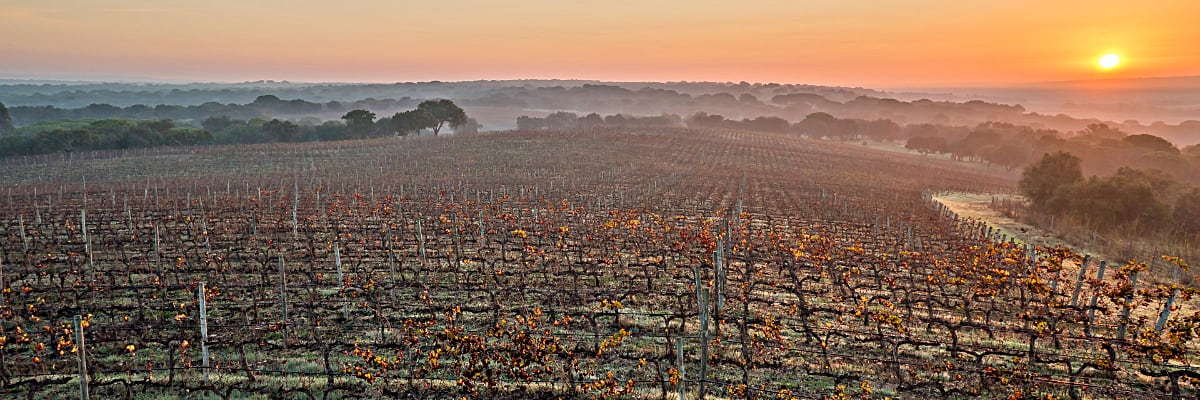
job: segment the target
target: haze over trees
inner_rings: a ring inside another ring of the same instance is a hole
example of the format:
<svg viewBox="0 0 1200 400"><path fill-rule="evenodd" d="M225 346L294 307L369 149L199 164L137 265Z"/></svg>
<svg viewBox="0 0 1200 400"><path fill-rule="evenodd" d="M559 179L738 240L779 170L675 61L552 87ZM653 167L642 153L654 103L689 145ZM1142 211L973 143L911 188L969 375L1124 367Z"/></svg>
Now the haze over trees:
<svg viewBox="0 0 1200 400"><path fill-rule="evenodd" d="M57 124L57 128L42 130L28 135L0 137L0 156L8 156L94 150L138 148L165 146L184 146L208 143L212 141L212 135L205 129L186 127L177 127L172 120L124 120L106 119L86 122L70 122Z"/></svg>
<svg viewBox="0 0 1200 400"><path fill-rule="evenodd" d="M393 130L401 136L406 136L411 133L419 133L421 130L426 129L436 124L436 118L427 109L421 108L397 113L390 120Z"/></svg>
<svg viewBox="0 0 1200 400"><path fill-rule="evenodd" d="M1138 233L1157 232L1161 233L1178 232L1189 235L1200 233L1197 217L1200 213L1200 189L1186 187L1159 170L1145 170L1123 167L1111 175L1083 177L1080 159L1069 153L1059 152L1045 155L1041 159L1024 170L1018 187L1029 200L1035 212L1067 218L1083 226L1103 232L1124 231Z"/></svg>
<svg viewBox="0 0 1200 400"><path fill-rule="evenodd" d="M351 136L357 138L364 138L372 136L376 130L375 125L375 114L366 110L351 110L340 118L344 121Z"/></svg>
<svg viewBox="0 0 1200 400"><path fill-rule="evenodd" d="M219 115L248 120L256 117L290 119L311 116L323 119L335 119L351 109L364 109L383 116L410 109L426 99L449 99L493 129L510 129L518 115L545 117L547 110L562 110L584 115L589 113L645 116L667 114L689 116L699 112L723 115L728 121L777 116L794 123L813 113L823 112L841 119L889 120L902 126L925 123L952 126L974 126L988 122L1002 122L1064 132L1084 132L1089 124L1104 124L1120 131L1158 136L1181 146L1200 143L1200 114L1171 123L1127 121L1106 121L1055 114L1033 112L1020 105L924 93L883 92L869 89L790 84L711 83L707 82L633 83L562 80L516 80L510 81L442 82L413 82L390 84L297 84L265 81L236 84L0 84L0 99L10 107L17 128L46 120L121 118L144 119L171 119L185 123Z"/></svg>
<svg viewBox="0 0 1200 400"><path fill-rule="evenodd" d="M1200 133L1200 122L1149 126L1126 123L1120 124L1030 113L1020 106L975 101L953 102L922 99L907 101L884 97L890 94L871 90L795 85L733 83L593 83L585 81L498 81L494 82L422 83L387 85L295 85L264 83L207 87L203 85L183 86L196 93L176 93L168 86L145 88L147 98L226 93L253 100L245 104L225 104L209 101L193 105L119 106L97 103L73 110L44 106L22 106L10 108L19 136L56 128L60 120L121 119L147 120L172 119L177 126L204 127L213 137L213 143L260 143L279 139L300 141L408 135L429 131L439 135L445 125L466 131L478 130L481 121L493 129L570 129L574 127L671 126L711 129L737 129L794 134L845 141L858 140L897 141L922 154L945 154L955 159L981 163L1009 170L1022 167L1043 152L1067 151L1080 157L1085 174L1113 174L1121 166L1165 171L1179 181L1200 183L1200 150L1178 147L1158 131L1185 138L1182 132ZM340 118L357 110L376 114L376 120L351 122ZM311 96L287 99L276 94L246 93L255 84L275 92ZM300 129L271 125L269 134L262 130L267 121L291 121ZM42 88L66 99L68 86L52 85ZM387 95L395 98L332 99L357 95ZM80 90L70 96L102 95L101 89ZM529 113L521 112L532 108L562 111ZM477 120L462 119L469 109ZM39 87L23 87L18 92L36 91ZM429 113L406 113L416 107ZM341 121L343 130L328 120Z"/></svg>
<svg viewBox="0 0 1200 400"><path fill-rule="evenodd" d="M402 118L387 117L376 120L376 113L363 109L348 110L337 120L323 121L309 116L298 121L276 118L263 118L239 119L224 115L206 117L195 126L178 126L176 121L168 119L147 120L133 119L60 120L42 122L18 129L15 135L0 136L0 156L8 156L96 150L215 144L322 141L375 138L420 131L424 129L438 131L447 126L454 128L457 133L478 131L480 124L449 100L430 101L426 106L398 114ZM301 108L312 107L301 102L281 100L269 94L258 97L252 105L276 106L286 104ZM425 119L413 122L408 115L418 115ZM442 113L442 120L437 120L430 110Z"/></svg>
<svg viewBox="0 0 1200 400"><path fill-rule="evenodd" d="M1036 208L1044 206L1056 195L1056 191L1061 187L1082 181L1084 177L1080 166L1081 160L1076 156L1063 152L1059 152L1052 154L1046 154L1036 163L1028 167L1023 173L1018 186L1022 193L1026 195Z"/></svg>
<svg viewBox="0 0 1200 400"><path fill-rule="evenodd" d="M0 136L7 136L16 133L15 127L13 125L11 116L8 110L3 103L0 103Z"/></svg>

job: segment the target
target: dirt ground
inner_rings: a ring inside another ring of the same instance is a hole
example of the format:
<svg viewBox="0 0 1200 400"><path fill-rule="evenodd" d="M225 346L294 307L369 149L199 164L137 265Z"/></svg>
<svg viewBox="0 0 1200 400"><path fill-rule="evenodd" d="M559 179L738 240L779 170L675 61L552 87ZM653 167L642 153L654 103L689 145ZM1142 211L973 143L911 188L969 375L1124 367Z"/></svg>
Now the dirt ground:
<svg viewBox="0 0 1200 400"><path fill-rule="evenodd" d="M1001 233L1014 238L1017 243L1027 243L1047 247L1064 246L1076 252L1103 258L1102 254L1097 251L1068 243L1055 236L1052 232L1042 230L1007 217L990 207L993 198L1002 199L1018 199L1018 196L1003 194L946 193L932 196L934 200L948 207L961 217L978 219L1000 230Z"/></svg>
<svg viewBox="0 0 1200 400"><path fill-rule="evenodd" d="M1001 233L1013 238L1015 242L1032 244L1036 246L1049 247L1063 246L1077 253L1092 255L1093 260L1101 260L1110 259L1105 255L1092 249L1067 243L1056 236L1051 232L1036 228L1005 216L990 207L993 198L1016 200L1019 196L1004 194L952 193L934 194L933 200L943 204L963 218L972 218L982 221L995 228L999 229ZM1064 263L1066 276L1072 276L1077 273L1079 267L1075 262ZM1108 270L1115 271L1115 267ZM1095 270L1094 263L1091 269Z"/></svg>

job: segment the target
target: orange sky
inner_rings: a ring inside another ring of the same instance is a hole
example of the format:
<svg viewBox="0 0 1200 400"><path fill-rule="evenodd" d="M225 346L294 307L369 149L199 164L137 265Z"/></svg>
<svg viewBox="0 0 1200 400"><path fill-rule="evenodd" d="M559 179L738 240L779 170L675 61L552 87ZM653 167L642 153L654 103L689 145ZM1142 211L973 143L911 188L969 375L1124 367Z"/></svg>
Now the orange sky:
<svg viewBox="0 0 1200 400"><path fill-rule="evenodd" d="M1200 1L1132 0L1052 1L910 0L762 1L656 0L478 1L454 0L425 1L207 0L203 1L145 0L5 0L0 7L0 77L94 78L142 78L197 81L289 80L294 81L401 81L548 78L652 81L687 80L804 83L895 87L929 85L1010 83L1119 77L1200 75ZM1121 54L1125 64L1113 71L1099 72L1094 60L1108 51Z"/></svg>

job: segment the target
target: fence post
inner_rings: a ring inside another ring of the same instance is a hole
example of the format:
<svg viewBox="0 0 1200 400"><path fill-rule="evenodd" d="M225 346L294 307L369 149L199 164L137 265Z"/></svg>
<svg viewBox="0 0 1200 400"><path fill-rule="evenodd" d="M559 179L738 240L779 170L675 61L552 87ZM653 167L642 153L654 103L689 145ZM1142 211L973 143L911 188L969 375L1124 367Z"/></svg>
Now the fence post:
<svg viewBox="0 0 1200 400"><path fill-rule="evenodd" d="M700 341L701 339L700 369L698 378L699 390L699 399L705 399L707 394L706 391L706 382L709 351L708 329L709 321L709 315L707 307L708 299L708 292L707 288L701 288L698 300L700 307Z"/></svg>
<svg viewBox="0 0 1200 400"><path fill-rule="evenodd" d="M728 262L733 250L732 227L729 220L725 220L725 239L723 242L724 245L721 256L721 270L717 277L720 283L720 290L718 294L717 300L720 308L724 309L725 296L724 292L726 287ZM719 312L717 317L720 318ZM718 321L718 329L719 327L719 319Z"/></svg>
<svg viewBox="0 0 1200 400"><path fill-rule="evenodd" d="M81 229L83 236L85 247L85 251L88 257L88 275L91 281L95 280L94 274L95 274L94 258L87 230L86 208L81 209Z"/></svg>
<svg viewBox="0 0 1200 400"><path fill-rule="evenodd" d="M3 257L0 257L0 307L3 307L5 304L4 289L5 291L6 286L3 267ZM0 326L4 322L3 318L0 318Z"/></svg>
<svg viewBox="0 0 1200 400"><path fill-rule="evenodd" d="M280 281L280 300L282 315L282 329L283 333L282 342L283 348L287 349L288 329L288 322L286 296L286 283L285 262L282 253L278 257L279 261Z"/></svg>
<svg viewBox="0 0 1200 400"><path fill-rule="evenodd" d="M1090 261L1090 255L1085 255L1085 256L1080 266L1080 270L1072 297L1070 305L1073 307L1077 306L1078 299L1080 292L1082 288L1083 281Z"/></svg>
<svg viewBox="0 0 1200 400"><path fill-rule="evenodd" d="M677 388L679 395L679 400L685 400L686 398L685 382L684 361L683 350L684 340L682 336L682 328L681 330L681 336L676 338L677 371L679 376Z"/></svg>
<svg viewBox="0 0 1200 400"><path fill-rule="evenodd" d="M385 228L384 246L387 254L388 262L387 260L389 275L389 297L391 301L395 302L396 274L396 257L392 247L392 240L393 236L390 228L390 224L381 220L380 222Z"/></svg>
<svg viewBox="0 0 1200 400"><path fill-rule="evenodd" d="M125 213L127 223L128 227L132 233L135 228L132 221L132 217L130 209L128 205L127 196L123 196L123 205Z"/></svg>
<svg viewBox="0 0 1200 400"><path fill-rule="evenodd" d="M348 320L347 306L345 302L345 297L344 288L345 282L343 274L342 264L340 254L340 243L335 242L334 250L335 254L335 263L338 275L338 285L339 295L342 305L342 312L343 320Z"/></svg>
<svg viewBox="0 0 1200 400"><path fill-rule="evenodd" d="M155 255L154 266L154 273L158 278L159 272L161 255L160 238L160 233L158 224L154 224L154 251Z"/></svg>
<svg viewBox="0 0 1200 400"><path fill-rule="evenodd" d="M1160 333L1167 321L1171 312L1171 309L1180 291L1180 288L1175 288L1172 292L1171 296L1164 305L1163 309L1157 322L1155 326L1155 331Z"/></svg>
<svg viewBox="0 0 1200 400"><path fill-rule="evenodd" d="M209 254L213 253L209 237L209 231L207 227L206 220L201 216L200 220L202 227L202 233L204 236L204 242L206 250Z"/></svg>
<svg viewBox="0 0 1200 400"><path fill-rule="evenodd" d="M1131 284L1130 292L1125 299L1125 301L1120 319L1120 325L1118 329L1118 340L1124 340L1131 310L1137 283L1138 275L1138 271L1134 271L1130 278L1130 286Z"/></svg>
<svg viewBox="0 0 1200 400"><path fill-rule="evenodd" d="M24 252L28 252L28 242L25 225L23 219L23 215L19 215L18 218L20 236L22 241L22 249Z"/></svg>
<svg viewBox="0 0 1200 400"><path fill-rule="evenodd" d="M205 385L209 385L209 370L210 364L207 346L207 339L208 335L207 328L207 314L205 294L205 282L200 282L198 286L199 312L200 312L199 319L201 338L200 342L201 346L202 354L203 377Z"/></svg>
<svg viewBox="0 0 1200 400"><path fill-rule="evenodd" d="M425 241L423 233L423 228L421 223L421 219L418 219L416 223L418 239L419 251L421 265L424 267L426 264L426 256Z"/></svg>
<svg viewBox="0 0 1200 400"><path fill-rule="evenodd" d="M298 186L298 182L294 179L294 200L291 214L292 220L292 231L294 240L298 240L298 207L299 199Z"/></svg>
<svg viewBox="0 0 1200 400"><path fill-rule="evenodd" d="M1094 322L1094 314L1098 299L1098 293L1093 293L1089 306L1087 323L1085 335L1090 337L1092 333L1092 326ZM1106 269L1107 261L1101 261L1099 267L1096 279L1101 280L1103 279L1103 275Z"/></svg>
<svg viewBox="0 0 1200 400"><path fill-rule="evenodd" d="M73 320L76 336L76 340L78 347L78 358L80 386L80 398L83 400L89 400L89 394L86 355L86 348L80 314L76 315Z"/></svg>
<svg viewBox="0 0 1200 400"><path fill-rule="evenodd" d="M722 278L724 270L723 263L724 256L723 251L724 242L728 239L718 239L717 249L714 254L714 295L714 300L712 316L716 319L716 332L719 337L721 330L720 321L723 305L722 306L723 296Z"/></svg>

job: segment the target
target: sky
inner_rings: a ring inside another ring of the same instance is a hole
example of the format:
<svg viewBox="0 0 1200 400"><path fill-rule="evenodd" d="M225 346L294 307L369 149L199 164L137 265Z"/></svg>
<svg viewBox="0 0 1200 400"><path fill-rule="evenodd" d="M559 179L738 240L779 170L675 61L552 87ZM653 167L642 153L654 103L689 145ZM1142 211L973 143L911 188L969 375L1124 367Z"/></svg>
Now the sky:
<svg viewBox="0 0 1200 400"><path fill-rule="evenodd" d="M388 82L500 79L590 79L612 81L668 81L769 82L878 87L901 87L1011 84L1069 80L1200 75L1200 1L906 0L711 1L707 0L428 1L312 0L0 0L0 78L199 81ZM1121 55L1122 65L1106 71L1096 67L1096 60L1107 52Z"/></svg>

